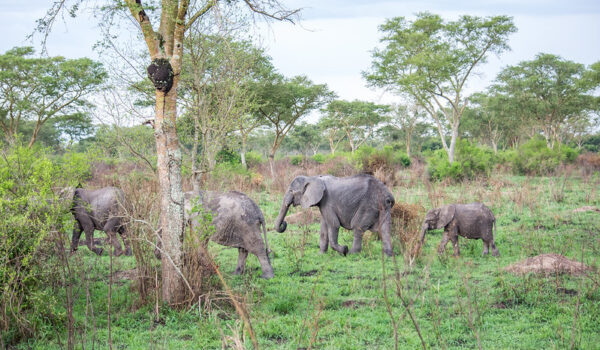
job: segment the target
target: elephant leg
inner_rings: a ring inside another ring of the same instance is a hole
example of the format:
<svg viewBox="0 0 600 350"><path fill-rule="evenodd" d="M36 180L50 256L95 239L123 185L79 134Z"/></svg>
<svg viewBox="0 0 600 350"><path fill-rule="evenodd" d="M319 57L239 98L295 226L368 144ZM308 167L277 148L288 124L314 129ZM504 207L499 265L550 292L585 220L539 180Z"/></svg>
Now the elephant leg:
<svg viewBox="0 0 600 350"><path fill-rule="evenodd" d="M328 238L328 233L327 226L325 223L321 223L320 232L320 239L319 243L320 249L320 253L325 253L327 252L329 243Z"/></svg>
<svg viewBox="0 0 600 350"><path fill-rule="evenodd" d="M93 223L89 217L85 217L78 219L78 220L86 236L86 244L88 249L92 251L98 255L102 255L103 249L101 248L95 247L94 239L94 235L95 227Z"/></svg>
<svg viewBox="0 0 600 350"><path fill-rule="evenodd" d="M261 266L262 273L261 278L269 279L274 277L274 273L268 257L263 246L258 249L249 251L258 257L258 259Z"/></svg>
<svg viewBox="0 0 600 350"><path fill-rule="evenodd" d="M489 250L490 242L488 240L482 239L483 241L483 251L482 255L484 256L489 254Z"/></svg>
<svg viewBox="0 0 600 350"><path fill-rule="evenodd" d="M329 239L329 243L334 250L345 256L348 252L348 247L344 245L338 245L339 224L335 225L328 225Z"/></svg>
<svg viewBox="0 0 600 350"><path fill-rule="evenodd" d="M448 231L445 230L443 234L443 236L438 248L438 254L443 254L445 250L445 248L449 240L449 235Z"/></svg>
<svg viewBox="0 0 600 350"><path fill-rule="evenodd" d="M450 239L453 245L454 256L460 256L460 250L458 242L458 235L450 235Z"/></svg>
<svg viewBox="0 0 600 350"><path fill-rule="evenodd" d="M492 250L492 255L495 256L499 256L499 250L496 248L493 237L492 238L490 243Z"/></svg>
<svg viewBox="0 0 600 350"><path fill-rule="evenodd" d="M130 256L132 255L132 251L129 236L124 226L121 226L118 231L120 235L122 240L125 248L125 254L126 256Z"/></svg>
<svg viewBox="0 0 600 350"><path fill-rule="evenodd" d="M103 231L106 232L109 239L109 243L113 246L114 249L113 254L116 256L120 256L122 253L122 248L117 236L117 232L119 225L119 218L114 217L109 219L103 227Z"/></svg>
<svg viewBox="0 0 600 350"><path fill-rule="evenodd" d="M83 230L82 226L78 220L75 220L74 229L73 228L71 247L71 252L74 252L78 250L78 247L81 234Z"/></svg>
<svg viewBox="0 0 600 350"><path fill-rule="evenodd" d="M248 251L246 249L242 248L238 248L238 253L239 251L238 258L238 262L235 270L234 273L236 275L242 274L244 271L246 260L248 255Z"/></svg>
<svg viewBox="0 0 600 350"><path fill-rule="evenodd" d="M363 231L357 228L353 229L354 237L352 247L349 253L357 253L361 251L362 249L362 241Z"/></svg>

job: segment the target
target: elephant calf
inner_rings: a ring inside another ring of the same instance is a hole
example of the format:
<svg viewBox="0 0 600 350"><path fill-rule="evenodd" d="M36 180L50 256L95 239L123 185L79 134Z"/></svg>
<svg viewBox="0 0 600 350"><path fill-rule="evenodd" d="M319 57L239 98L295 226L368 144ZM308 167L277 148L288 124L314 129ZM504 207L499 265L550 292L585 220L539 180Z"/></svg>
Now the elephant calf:
<svg viewBox="0 0 600 350"><path fill-rule="evenodd" d="M483 255L488 254L490 246L492 250L492 255L498 256L499 252L495 245L494 240L493 229L495 232L495 217L489 208L481 203L472 203L468 204L452 204L429 210L423 222L421 230L421 244L423 244L427 230L444 228L444 232L442 240L438 248L438 253L443 253L449 240L452 241L455 256L460 256L460 251L458 244L458 235L471 239L482 239L484 244Z"/></svg>
<svg viewBox="0 0 600 350"><path fill-rule="evenodd" d="M93 190L78 188L74 189L73 200L71 210L76 220L72 236L71 251L75 252L78 248L78 244L82 230L86 235L86 243L89 249L99 255L103 252L102 248L94 247L94 230L105 231L114 248L114 253L117 257L122 254L122 250L121 245L116 236L118 232L123 239L126 250L125 255L132 255L123 220L123 211L124 195L122 190L114 187L106 187L101 189Z"/></svg>
<svg viewBox="0 0 600 350"><path fill-rule="evenodd" d="M190 213L197 199L204 208L208 208L213 214L213 223L215 227L215 231L209 239L224 246L239 248L238 262L234 274L241 274L244 270L248 252L256 255L261 265L262 273L262 278L270 278L274 277L273 269L269 261L267 236L264 216L254 201L244 194L236 191L224 193L201 191L200 193L187 191L184 195L185 199L185 218L192 228L197 225L199 219L197 213ZM264 244L261 235L261 228L264 235Z"/></svg>

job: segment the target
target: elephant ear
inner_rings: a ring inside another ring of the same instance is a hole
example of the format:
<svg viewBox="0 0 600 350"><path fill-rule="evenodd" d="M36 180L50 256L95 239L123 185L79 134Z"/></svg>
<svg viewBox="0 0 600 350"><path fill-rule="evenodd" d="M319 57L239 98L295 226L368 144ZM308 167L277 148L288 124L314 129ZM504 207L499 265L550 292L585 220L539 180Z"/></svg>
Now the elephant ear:
<svg viewBox="0 0 600 350"><path fill-rule="evenodd" d="M322 180L318 179L312 179L308 180L304 188L303 194L300 201L301 206L306 209L319 203L324 195L325 190L325 186Z"/></svg>
<svg viewBox="0 0 600 350"><path fill-rule="evenodd" d="M443 228L450 223L450 221L454 218L455 212L455 206L453 205L448 205L441 207L440 210L436 228L439 229Z"/></svg>

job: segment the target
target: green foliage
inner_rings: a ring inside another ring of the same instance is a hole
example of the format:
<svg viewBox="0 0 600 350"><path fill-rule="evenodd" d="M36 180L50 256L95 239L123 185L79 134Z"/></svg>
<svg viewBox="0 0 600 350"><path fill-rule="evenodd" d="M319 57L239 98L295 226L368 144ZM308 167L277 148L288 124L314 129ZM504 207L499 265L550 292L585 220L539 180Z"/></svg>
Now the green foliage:
<svg viewBox="0 0 600 350"><path fill-rule="evenodd" d="M408 157L404 151L397 151L391 146L387 145L380 149L365 145L361 145L351 156L353 164L364 171L374 171L376 167L383 166L388 168L395 167L408 167L411 163L410 157Z"/></svg>
<svg viewBox="0 0 600 350"><path fill-rule="evenodd" d="M302 155L295 155L290 157L290 161L292 165L296 165L297 166L301 165L304 160L304 156Z"/></svg>
<svg viewBox="0 0 600 350"><path fill-rule="evenodd" d="M561 163L571 163L575 161L579 153L574 149L565 145L557 144L552 148L548 148L546 141L540 137L535 137L522 145L515 151L506 151L503 157L508 163L512 165L513 171L518 174L537 175L543 175L553 173Z"/></svg>
<svg viewBox="0 0 600 350"><path fill-rule="evenodd" d="M245 156L247 165L250 168L255 167L262 163L263 162L263 158L261 154L255 151L248 151L250 152L246 152Z"/></svg>
<svg viewBox="0 0 600 350"><path fill-rule="evenodd" d="M242 164L241 163L241 157L239 153L227 148L222 148L216 155L216 159L217 163Z"/></svg>
<svg viewBox="0 0 600 350"><path fill-rule="evenodd" d="M2 216L0 223L0 309L4 310L0 319L0 326L4 343L12 344L24 336L32 336L46 327L58 327L54 322L64 316L57 313L63 302L58 296L46 289L58 279L59 268L54 253L56 249L64 250L64 234L71 227L70 198L61 198L59 188L74 186L89 175L89 165L86 155L71 153L58 157L50 157L45 149L16 146L1 151L0 162L0 212Z"/></svg>
<svg viewBox="0 0 600 350"><path fill-rule="evenodd" d="M467 179L473 179L479 177L488 177L497 161L492 150L483 147L479 147L462 138L457 143L456 147L455 160L452 164L449 163L447 153L443 150L436 150L431 157L427 158L428 164L428 170L432 179L439 180L447 178L454 180L461 181Z"/></svg>
<svg viewBox="0 0 600 350"><path fill-rule="evenodd" d="M326 156L322 154L318 153L311 157L311 159L319 164L323 164L326 160Z"/></svg>

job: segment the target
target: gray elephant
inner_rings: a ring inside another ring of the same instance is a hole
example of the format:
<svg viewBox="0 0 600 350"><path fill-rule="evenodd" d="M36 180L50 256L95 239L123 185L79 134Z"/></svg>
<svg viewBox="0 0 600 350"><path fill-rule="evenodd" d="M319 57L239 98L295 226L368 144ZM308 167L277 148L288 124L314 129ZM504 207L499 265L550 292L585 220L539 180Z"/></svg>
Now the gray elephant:
<svg viewBox="0 0 600 350"><path fill-rule="evenodd" d="M390 211L395 202L394 197L385 185L371 175L362 174L349 177L319 176L310 177L304 176L298 176L291 182L287 191L284 196L281 208L275 223L275 229L279 232L284 232L288 224L284 220L290 205L296 206L300 205L304 208L318 206L321 213L320 240L320 252L323 253L327 251L329 245L336 251L346 256L349 247L338 244L338 232L340 226L353 231L354 239L350 253L356 253L362 251L362 236L365 231L370 230L380 233L384 252L388 256L392 256L392 249L390 233L390 224L391 220Z"/></svg>
<svg viewBox="0 0 600 350"><path fill-rule="evenodd" d="M77 250L79 241L82 231L86 234L86 243L89 249L99 255L103 252L103 248L95 247L93 238L95 230L104 231L107 235L114 248L114 255L118 256L122 254L122 250L121 245L117 238L117 232L121 235L126 249L125 254L131 255L131 248L126 234L126 230L123 218L124 209L122 206L124 202L124 195L122 190L114 187L107 187L94 190L79 188L74 189L71 211L76 220L72 234L71 251L73 252Z"/></svg>
<svg viewBox="0 0 600 350"><path fill-rule="evenodd" d="M492 255L498 256L499 252L494 243L495 218L492 212L488 207L481 203L471 203L469 204L452 204L429 210L426 215L421 228L421 244L423 244L427 230L444 228L443 238L438 248L438 253L443 253L449 240L452 241L455 256L460 256L460 251L458 244L458 235L471 239L482 239L484 244L483 255L488 254L490 246L492 250Z"/></svg>
<svg viewBox="0 0 600 350"><path fill-rule="evenodd" d="M239 274L243 273L247 257L249 252L257 256L262 270L261 278L272 278L274 274L268 255L269 250L266 231L265 219L260 209L254 201L244 194L236 191L224 193L205 191L189 192L184 193L185 203L185 218L193 230L198 225L199 216L197 212L192 212L193 205L198 202L213 213L213 223L215 227L215 231L209 239L224 246L239 248L238 262L234 274ZM261 235L261 227L264 238L264 244Z"/></svg>

